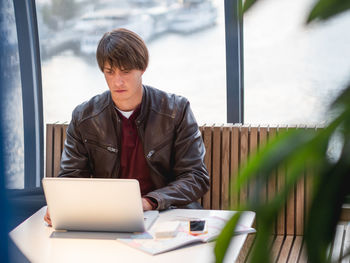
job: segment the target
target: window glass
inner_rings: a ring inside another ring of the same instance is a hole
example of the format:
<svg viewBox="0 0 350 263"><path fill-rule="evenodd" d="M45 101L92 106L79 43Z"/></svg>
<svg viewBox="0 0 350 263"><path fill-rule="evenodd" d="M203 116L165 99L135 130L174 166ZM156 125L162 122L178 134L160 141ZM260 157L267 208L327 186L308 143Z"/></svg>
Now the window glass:
<svg viewBox="0 0 350 263"><path fill-rule="evenodd" d="M350 12L345 13L327 21L308 26L304 25L308 13L314 2L313 0L297 0L293 1L283 0L278 1L270 0L265 0L253 7L244 17L244 70L245 80L244 84L245 92L245 122L260 124L324 124L327 120L326 111L329 104L345 86L349 80L350 66L350 51L349 47L350 39L349 29L350 25Z"/></svg>
<svg viewBox="0 0 350 263"><path fill-rule="evenodd" d="M3 93L3 100L1 104L3 116L1 116L4 138L5 171L6 185L7 188L24 188L24 145L23 122L23 113L20 72L17 35L14 12L13 2L10 0L1 1L1 9L2 11L0 23L0 40L6 52L1 57L2 68L5 69L1 74L0 78L4 84L1 88Z"/></svg>
<svg viewBox="0 0 350 263"><path fill-rule="evenodd" d="M214 0L123 0L116 1L36 0L42 64L44 119L46 123L70 121L72 109L79 104L95 95L108 89L102 74L98 68L95 57L95 51L99 40L104 33L118 27L124 27L136 32L145 40L150 52L150 64L143 78L143 83L165 91L184 96L190 100L193 111L199 123L226 122L225 40L224 19L224 1Z"/></svg>

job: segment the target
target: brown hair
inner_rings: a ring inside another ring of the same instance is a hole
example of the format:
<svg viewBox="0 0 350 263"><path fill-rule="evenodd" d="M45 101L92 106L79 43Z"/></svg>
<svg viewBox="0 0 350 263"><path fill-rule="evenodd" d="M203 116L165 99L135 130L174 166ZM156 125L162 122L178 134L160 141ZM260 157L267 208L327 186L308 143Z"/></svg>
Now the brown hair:
<svg viewBox="0 0 350 263"><path fill-rule="evenodd" d="M102 73L106 62L108 62L111 68L117 68L123 70L130 70L135 69L142 70L146 70L148 63L149 57L147 48L143 40L135 33L129 30L123 28L119 28L111 31L104 34L99 43L97 49L96 53L96 57L100 70L101 68Z"/></svg>

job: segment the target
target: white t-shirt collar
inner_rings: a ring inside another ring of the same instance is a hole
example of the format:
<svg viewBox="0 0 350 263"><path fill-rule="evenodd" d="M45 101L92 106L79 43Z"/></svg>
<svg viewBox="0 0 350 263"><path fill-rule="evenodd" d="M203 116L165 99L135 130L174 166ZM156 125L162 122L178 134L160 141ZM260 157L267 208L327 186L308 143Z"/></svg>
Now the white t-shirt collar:
<svg viewBox="0 0 350 263"><path fill-rule="evenodd" d="M134 111L135 110L127 111L123 111L119 109L116 107L115 107L125 118L129 119L130 117Z"/></svg>

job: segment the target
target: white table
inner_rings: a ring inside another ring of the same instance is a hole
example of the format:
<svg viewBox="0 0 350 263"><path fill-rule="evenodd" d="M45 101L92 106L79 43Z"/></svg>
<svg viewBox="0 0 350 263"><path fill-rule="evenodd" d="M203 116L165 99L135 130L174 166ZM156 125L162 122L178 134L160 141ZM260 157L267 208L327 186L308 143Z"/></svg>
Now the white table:
<svg viewBox="0 0 350 263"><path fill-rule="evenodd" d="M182 263L189 262L193 263L198 262L214 262L215 260L213 249L215 244L214 242L191 245L180 249L153 256L130 247L115 240L111 239L53 238L50 237L54 229L45 225L43 218L47 207L43 207L20 225L10 232L10 236L14 242L26 257L32 262L141 262ZM215 215L220 216L224 216L228 213L235 213L231 211L207 210L174 209L161 212L159 217L152 227L154 227L160 222L170 220L180 217L192 217L201 218ZM246 240L247 234L234 236L225 258L225 262L235 262ZM243 212L241 224L248 226L252 226L255 218L255 212Z"/></svg>

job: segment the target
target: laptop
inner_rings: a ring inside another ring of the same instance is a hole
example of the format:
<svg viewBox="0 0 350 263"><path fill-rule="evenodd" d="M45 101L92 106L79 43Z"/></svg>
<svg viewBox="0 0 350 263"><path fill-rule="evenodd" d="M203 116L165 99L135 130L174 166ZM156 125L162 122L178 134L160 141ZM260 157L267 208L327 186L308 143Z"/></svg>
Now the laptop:
<svg viewBox="0 0 350 263"><path fill-rule="evenodd" d="M149 211L143 212L139 182L135 179L113 179L79 178L43 178L43 187L53 227L57 230L90 231L129 232L143 232L150 228L159 215L159 211Z"/></svg>

